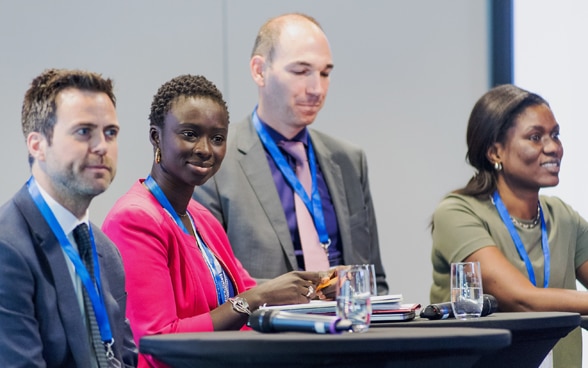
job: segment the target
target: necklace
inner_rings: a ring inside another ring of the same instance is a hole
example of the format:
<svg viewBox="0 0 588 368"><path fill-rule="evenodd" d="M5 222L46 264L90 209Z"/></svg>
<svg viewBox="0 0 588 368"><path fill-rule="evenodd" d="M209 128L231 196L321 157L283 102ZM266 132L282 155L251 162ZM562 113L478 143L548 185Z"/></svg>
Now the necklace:
<svg viewBox="0 0 588 368"><path fill-rule="evenodd" d="M526 223L522 222L515 218L511 216L510 217L512 223L516 225L525 229L531 229L535 227L539 223L540 219L540 208L538 205L537 210L537 214L535 218L536 219L533 219L532 223Z"/></svg>
<svg viewBox="0 0 588 368"><path fill-rule="evenodd" d="M183 218L187 217L188 213L187 215L187 212L183 214L179 214L178 212L178 216L182 217Z"/></svg>

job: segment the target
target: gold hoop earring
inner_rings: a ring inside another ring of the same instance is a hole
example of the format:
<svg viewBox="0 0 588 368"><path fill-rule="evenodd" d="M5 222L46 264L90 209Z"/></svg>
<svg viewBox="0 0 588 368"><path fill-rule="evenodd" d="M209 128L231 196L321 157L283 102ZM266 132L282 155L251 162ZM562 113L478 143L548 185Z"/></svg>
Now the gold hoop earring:
<svg viewBox="0 0 588 368"><path fill-rule="evenodd" d="M159 147L158 146L155 152L155 161L158 165L161 161L161 151Z"/></svg>
<svg viewBox="0 0 588 368"><path fill-rule="evenodd" d="M498 172L502 170L503 168L502 164L499 162L495 162L494 165L494 169Z"/></svg>

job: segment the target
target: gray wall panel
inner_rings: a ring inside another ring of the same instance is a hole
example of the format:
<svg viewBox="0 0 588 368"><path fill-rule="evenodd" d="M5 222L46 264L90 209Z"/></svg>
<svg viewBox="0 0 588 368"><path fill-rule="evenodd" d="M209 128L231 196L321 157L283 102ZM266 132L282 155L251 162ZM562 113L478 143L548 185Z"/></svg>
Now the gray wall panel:
<svg viewBox="0 0 588 368"><path fill-rule="evenodd" d="M465 183L472 172L465 163L465 128L469 112L475 101L489 87L488 12L486 0L416 1L337 0L282 2L270 0L83 2L68 0L47 3L40 1L21 2L0 0L0 102L5 121L0 143L0 157L4 157L5 171L1 183L0 202L7 201L29 176L24 140L20 130L20 109L24 92L33 77L47 67L87 68L115 78L121 131L118 176L108 192L95 199L91 207L92 217L99 224L113 203L138 178L147 175L151 160L151 148L147 138L147 119L151 97L164 81L183 73L204 74L221 88L228 100L232 121L238 121L252 110L256 100L256 90L248 71L249 56L257 29L267 18L288 11L305 12L319 19L330 39L335 63L329 98L314 127L364 147L368 155L372 191L376 204L382 251L392 293L402 293L407 301L426 304L431 280L429 218L437 203L445 193Z"/></svg>

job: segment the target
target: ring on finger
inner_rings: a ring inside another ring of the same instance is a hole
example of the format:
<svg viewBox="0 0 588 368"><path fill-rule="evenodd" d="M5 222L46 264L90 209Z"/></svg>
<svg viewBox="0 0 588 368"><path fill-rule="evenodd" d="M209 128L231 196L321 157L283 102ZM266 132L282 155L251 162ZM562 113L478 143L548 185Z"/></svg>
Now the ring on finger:
<svg viewBox="0 0 588 368"><path fill-rule="evenodd" d="M314 288L313 285L310 285L308 289L308 291L306 295L307 298L309 298L312 294L314 292Z"/></svg>

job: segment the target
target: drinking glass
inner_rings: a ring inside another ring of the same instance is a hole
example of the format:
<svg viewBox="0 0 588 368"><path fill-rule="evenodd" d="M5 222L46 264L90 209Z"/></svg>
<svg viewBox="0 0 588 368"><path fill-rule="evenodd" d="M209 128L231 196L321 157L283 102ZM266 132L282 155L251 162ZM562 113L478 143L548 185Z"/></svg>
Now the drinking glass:
<svg viewBox="0 0 588 368"><path fill-rule="evenodd" d="M471 319L480 317L483 307L483 294L481 270L479 262L462 262L451 264L451 303L454 315L458 319Z"/></svg>
<svg viewBox="0 0 588 368"><path fill-rule="evenodd" d="M340 270L344 268L355 267L359 268L360 267L364 267L369 273L370 284L370 288L371 296L378 296L375 268L374 264L360 264L362 265L344 266L339 266L338 269Z"/></svg>
<svg viewBox="0 0 588 368"><path fill-rule="evenodd" d="M353 265L338 271L337 291L337 316L342 319L349 319L352 324L350 332L364 332L368 330L372 312L371 301L370 299L372 291L371 284L371 273L369 268L364 265Z"/></svg>
<svg viewBox="0 0 588 368"><path fill-rule="evenodd" d="M370 286L371 296L378 296L375 268L374 264L365 264L361 266L368 268L367 269L370 274Z"/></svg>

